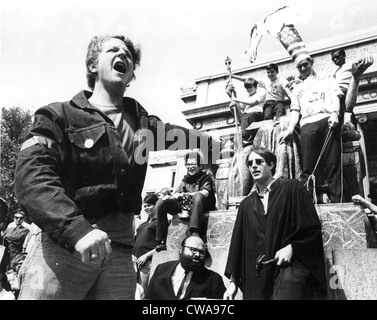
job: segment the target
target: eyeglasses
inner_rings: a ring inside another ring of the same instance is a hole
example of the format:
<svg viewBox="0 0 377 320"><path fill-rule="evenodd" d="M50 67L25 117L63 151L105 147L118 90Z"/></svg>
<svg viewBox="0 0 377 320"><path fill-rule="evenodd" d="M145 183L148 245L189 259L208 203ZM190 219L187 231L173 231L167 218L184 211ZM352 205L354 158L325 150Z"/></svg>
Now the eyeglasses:
<svg viewBox="0 0 377 320"><path fill-rule="evenodd" d="M201 250L190 246L181 246L187 248L188 248L194 256L197 253L199 253L200 256L205 256L206 251L205 250Z"/></svg>
<svg viewBox="0 0 377 320"><path fill-rule="evenodd" d="M247 162L247 166L253 166L253 164L255 161L256 165L260 165L265 162L263 159L261 159L257 158L259 159L255 159L249 160Z"/></svg>
<svg viewBox="0 0 377 320"><path fill-rule="evenodd" d="M15 217L13 218L18 220L19 219L23 219L24 217L15 216Z"/></svg>
<svg viewBox="0 0 377 320"><path fill-rule="evenodd" d="M309 63L307 62L300 64L297 65L297 69L306 68L309 66Z"/></svg>
<svg viewBox="0 0 377 320"><path fill-rule="evenodd" d="M185 165L186 167L193 166L194 167L198 165L195 163L186 163Z"/></svg>

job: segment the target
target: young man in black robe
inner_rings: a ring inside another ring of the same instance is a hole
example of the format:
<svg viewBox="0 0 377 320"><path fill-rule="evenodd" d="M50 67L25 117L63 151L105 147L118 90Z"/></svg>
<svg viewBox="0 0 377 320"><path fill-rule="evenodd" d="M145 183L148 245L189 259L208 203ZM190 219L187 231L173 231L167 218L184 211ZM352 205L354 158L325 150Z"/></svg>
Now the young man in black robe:
<svg viewBox="0 0 377 320"><path fill-rule="evenodd" d="M322 240L321 225L314 206L307 191L298 180L282 178L274 179L276 164L276 155L262 148L257 148L251 152L247 158L247 164L255 183L254 187L249 195L240 204L232 236L225 273L231 281L223 299L234 299L238 289L242 291L244 300L293 300L313 298L314 291L317 297L322 299L326 297L326 282L323 245ZM260 264L261 268L257 271L256 265L259 255L265 255L265 262L277 258L269 264Z"/></svg>

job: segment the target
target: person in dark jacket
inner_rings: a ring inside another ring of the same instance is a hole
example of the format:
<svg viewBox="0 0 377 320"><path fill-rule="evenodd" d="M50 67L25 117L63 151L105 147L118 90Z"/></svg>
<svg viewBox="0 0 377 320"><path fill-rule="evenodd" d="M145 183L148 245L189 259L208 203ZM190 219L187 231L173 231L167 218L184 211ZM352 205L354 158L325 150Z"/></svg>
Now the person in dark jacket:
<svg viewBox="0 0 377 320"><path fill-rule="evenodd" d="M244 300L281 300L322 299L326 298L326 283L324 251L320 221L313 203L308 192L297 179L274 178L276 166L276 155L263 148L256 148L247 156L247 164L254 180L255 184L251 192L240 204L232 235L225 272L226 276L231 280L223 299L234 299L238 289L242 291Z"/></svg>
<svg viewBox="0 0 377 320"><path fill-rule="evenodd" d="M188 236L182 241L179 253L179 261L170 261L159 264L156 268L150 280L146 294L144 299L163 300L177 300L198 298L205 299L222 299L224 293L226 289L222 277L217 273L204 267L206 251L204 242L199 236Z"/></svg>
<svg viewBox="0 0 377 320"><path fill-rule="evenodd" d="M216 210L216 202L213 181L210 175L206 173L202 170L202 158L199 152L188 152L185 157L185 163L187 170L187 175L184 176L180 184L171 197L161 199L157 202L155 207L157 218L156 245L156 251L167 250L166 243L169 224L167 214L182 213L186 215L180 218L189 218L188 234L199 236L206 241L207 226L203 219L204 211Z"/></svg>
<svg viewBox="0 0 377 320"><path fill-rule="evenodd" d="M143 200L144 211L148 216L147 221L141 223L137 230L134 247L133 254L133 258L137 272L137 277L138 283L142 286L144 293L146 289L148 284L152 259L155 251L156 221L156 216L155 205L159 198L158 198L157 194L153 193L145 196Z"/></svg>
<svg viewBox="0 0 377 320"><path fill-rule="evenodd" d="M150 115L136 100L124 96L126 89L134 78L135 67L140 63L141 50L129 39L121 35L105 35L92 38L86 55L87 82L92 91L80 91L71 101L54 103L41 108L35 112L34 124L21 149L16 167L15 187L18 203L43 232L38 237L20 272L21 278L20 299L135 299L136 280L131 257L134 243L133 219L140 212L142 202L141 195L147 169L148 151L167 149L175 142L174 147L188 148L189 141L197 141L197 131L162 123L158 117ZM171 140L172 135L180 133L184 138L181 144ZM207 152L206 146L196 146Z"/></svg>

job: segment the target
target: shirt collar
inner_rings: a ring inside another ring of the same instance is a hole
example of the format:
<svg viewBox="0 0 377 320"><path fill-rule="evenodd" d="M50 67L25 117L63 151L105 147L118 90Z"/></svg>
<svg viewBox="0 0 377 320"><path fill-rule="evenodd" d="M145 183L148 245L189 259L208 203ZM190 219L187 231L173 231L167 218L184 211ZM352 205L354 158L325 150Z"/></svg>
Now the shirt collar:
<svg viewBox="0 0 377 320"><path fill-rule="evenodd" d="M276 180L277 179L272 179L272 180L269 184L264 190L264 192L262 195L259 189L258 188L257 184L255 182L252 188L251 193L257 192L255 193L257 193L259 197L263 197L263 195L271 191L271 187L272 185Z"/></svg>

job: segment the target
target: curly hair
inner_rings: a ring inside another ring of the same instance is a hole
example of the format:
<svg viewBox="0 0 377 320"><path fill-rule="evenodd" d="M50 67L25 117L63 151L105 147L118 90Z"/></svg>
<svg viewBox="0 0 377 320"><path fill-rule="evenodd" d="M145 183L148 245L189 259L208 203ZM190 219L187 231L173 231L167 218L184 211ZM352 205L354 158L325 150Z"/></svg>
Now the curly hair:
<svg viewBox="0 0 377 320"><path fill-rule="evenodd" d="M86 62L86 67L87 71L86 74L88 87L89 86L93 91L95 82L96 74L90 70L90 66L97 63L98 57L102 50L102 46L104 42L108 41L110 39L118 39L124 42L130 52L132 56L134 65L140 66L141 55L141 51L139 47L134 45L132 41L128 38L122 35L104 35L100 36L96 36L92 38L89 44L87 49Z"/></svg>

